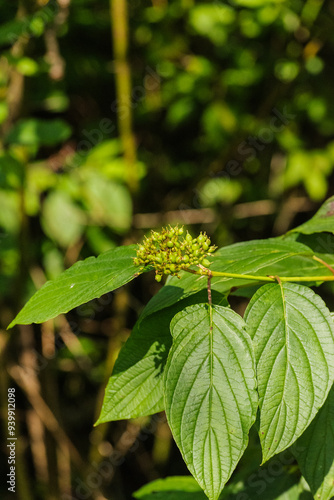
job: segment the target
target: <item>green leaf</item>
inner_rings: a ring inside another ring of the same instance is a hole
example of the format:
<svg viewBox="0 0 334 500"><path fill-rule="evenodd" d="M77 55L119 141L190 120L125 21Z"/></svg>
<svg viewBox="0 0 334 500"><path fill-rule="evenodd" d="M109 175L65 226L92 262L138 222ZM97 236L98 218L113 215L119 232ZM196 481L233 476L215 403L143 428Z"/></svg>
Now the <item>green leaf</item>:
<svg viewBox="0 0 334 500"><path fill-rule="evenodd" d="M207 292L201 292L159 312L137 321L129 338L121 350L115 365L113 373L107 385L101 413L96 425L104 422L149 415L164 410L163 385L163 374L168 355L172 342L170 331L170 321L178 312L189 305L207 301ZM213 292L212 298L215 303L227 304L226 298Z"/></svg>
<svg viewBox="0 0 334 500"><path fill-rule="evenodd" d="M104 400L99 418L95 425L110 421L139 417L156 413L164 409L162 378L163 372L167 357L172 341L169 328L170 321L176 312L172 307L160 313L153 314L141 322L137 322L129 338L121 350L106 388Z"/></svg>
<svg viewBox="0 0 334 500"><path fill-rule="evenodd" d="M313 421L296 443L292 450L297 460L303 475L310 487L315 499L324 500L331 500L334 496L334 387L332 387L325 403L318 413Z"/></svg>
<svg viewBox="0 0 334 500"><path fill-rule="evenodd" d="M7 153L5 153L0 156L0 189L16 189L16 190L22 186L24 180L25 168L24 164L19 161L13 156Z"/></svg>
<svg viewBox="0 0 334 500"><path fill-rule="evenodd" d="M246 309L245 318L247 329L253 340L256 358L260 412L260 437L264 461L290 446L305 430L323 404L334 379L334 326L328 310L322 299L307 287L289 283L265 285L256 292Z"/></svg>
<svg viewBox="0 0 334 500"><path fill-rule="evenodd" d="M211 500L217 499L226 482L232 473L244 451L248 441L248 432L256 417L257 401L253 350L250 339L244 328L244 323L241 317L231 310L221 306L213 306L211 312L208 304L197 304L184 309L173 318L171 325L173 344L168 357L164 379L166 415L175 440L190 471Z"/></svg>
<svg viewBox="0 0 334 500"><path fill-rule="evenodd" d="M7 45L11 45L15 43L18 39L22 35L27 33L31 19L31 15L30 17L25 17L22 19L18 19L12 20L0 26L0 46Z"/></svg>
<svg viewBox="0 0 334 500"><path fill-rule="evenodd" d="M6 142L28 146L53 146L65 141L71 136L71 128L65 121L60 119L46 120L37 119L31 118L33 119L27 119L21 120L14 125L6 137Z"/></svg>
<svg viewBox="0 0 334 500"><path fill-rule="evenodd" d="M133 264L133 258L136 254L136 245L129 245L116 248L102 254L98 258L90 257L75 264L54 280L49 281L33 295L9 326L8 329L17 324L39 323L55 317L91 300L122 286L130 281L139 274L138 267Z"/></svg>
<svg viewBox="0 0 334 500"><path fill-rule="evenodd" d="M34 14L29 16L25 16L19 19L12 20L5 23L0 26L0 46L7 45L12 45L23 35L27 37L34 36L39 36L43 33L48 22L52 21L59 9L52 2L48 2L44 7L34 12Z"/></svg>
<svg viewBox="0 0 334 500"><path fill-rule="evenodd" d="M314 271L318 272L320 264L312 260L313 253L306 245L293 241L286 241L279 238L264 240L256 240L235 244L219 249L212 258L212 264L210 268L213 271L223 271L231 273L268 275L266 274L279 274L283 276L296 273L297 266L301 266L310 274ZM142 317L167 307L188 296L199 291L207 286L207 278L201 277L184 272L180 279L173 277L169 279L164 287L150 300L145 309ZM254 286L255 282L243 279L212 277L212 289L224 293L237 286L248 284ZM329 270L323 267L323 275L331 274Z"/></svg>
<svg viewBox="0 0 334 500"><path fill-rule="evenodd" d="M230 492L233 487L233 483L225 487L220 500L257 500L261 499L268 500L313 500L312 494L305 489L300 479L300 472L294 468L290 467L291 471L284 463L275 458L263 467L248 476L244 483L237 483L234 491ZM292 461L289 461L290 465L294 460L292 456Z"/></svg>
<svg viewBox="0 0 334 500"><path fill-rule="evenodd" d="M310 234L322 232L327 232L334 233L334 195L328 199L324 203L313 217L309 220L303 224L293 229L291 232L297 232L305 234Z"/></svg>
<svg viewBox="0 0 334 500"><path fill-rule="evenodd" d="M128 190L124 185L110 181L106 178L95 173L86 178L83 190L83 198L95 223L101 225L107 225L119 233L123 233L131 227L132 213L132 206L131 197Z"/></svg>
<svg viewBox="0 0 334 500"><path fill-rule="evenodd" d="M134 497L141 500L204 500L207 498L201 488L192 476L172 476L164 479L159 479L151 482L141 488L133 494Z"/></svg>
<svg viewBox="0 0 334 500"><path fill-rule="evenodd" d="M43 209L41 222L44 232L47 235L61 246L66 248L71 245L75 244L81 236L84 230L86 222L86 213L77 206L69 194L60 190L50 192L43 204Z"/></svg>
<svg viewBox="0 0 334 500"><path fill-rule="evenodd" d="M287 0L232 0L232 4L236 6L242 6L248 8L254 8L265 7L266 5L275 4L279 4L284 2Z"/></svg>

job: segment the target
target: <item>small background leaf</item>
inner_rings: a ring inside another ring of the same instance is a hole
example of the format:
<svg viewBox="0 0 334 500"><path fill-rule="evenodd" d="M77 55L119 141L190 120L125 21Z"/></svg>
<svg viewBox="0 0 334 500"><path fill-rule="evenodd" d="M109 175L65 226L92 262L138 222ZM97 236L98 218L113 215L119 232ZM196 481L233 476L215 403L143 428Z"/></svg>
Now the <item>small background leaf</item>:
<svg viewBox="0 0 334 500"><path fill-rule="evenodd" d="M6 142L28 146L52 146L65 141L71 136L71 128L66 122L60 119L44 120L32 118L33 119L27 119L21 120L12 127L6 138Z"/></svg>
<svg viewBox="0 0 334 500"><path fill-rule="evenodd" d="M85 212L78 207L67 193L59 190L60 191L55 191L48 195L43 205L42 220L41 220L44 232L53 240L65 248L76 243L85 230L86 216Z"/></svg>

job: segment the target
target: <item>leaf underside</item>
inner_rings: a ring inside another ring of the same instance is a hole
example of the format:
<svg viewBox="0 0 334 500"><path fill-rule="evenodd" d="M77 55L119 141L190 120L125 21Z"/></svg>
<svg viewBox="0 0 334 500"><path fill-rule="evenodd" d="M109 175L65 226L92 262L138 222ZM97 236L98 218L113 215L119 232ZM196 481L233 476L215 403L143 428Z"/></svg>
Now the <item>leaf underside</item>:
<svg viewBox="0 0 334 500"><path fill-rule="evenodd" d="M293 444L308 426L325 401L334 378L334 333L333 322L326 306L320 297L307 287L288 283L281 284L269 284L262 287L255 293L246 310L245 319L248 331L253 340L256 360L260 411L260 437L264 461Z"/></svg>
<svg viewBox="0 0 334 500"><path fill-rule="evenodd" d="M168 357L164 379L166 415L175 440L190 471L211 500L217 499L226 482L232 473L244 451L248 442L248 432L256 418L257 401L254 362L254 357L250 339L245 330L242 318L230 309L220 306L212 306L212 323L210 319L210 309L208 304L198 304L187 308L177 314L170 324L173 337L173 344Z"/></svg>

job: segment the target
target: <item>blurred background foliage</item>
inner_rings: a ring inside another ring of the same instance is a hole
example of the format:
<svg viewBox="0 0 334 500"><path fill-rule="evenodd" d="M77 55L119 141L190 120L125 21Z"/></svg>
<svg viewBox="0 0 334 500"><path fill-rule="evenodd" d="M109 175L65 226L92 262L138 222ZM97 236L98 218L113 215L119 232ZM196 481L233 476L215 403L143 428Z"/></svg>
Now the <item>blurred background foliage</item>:
<svg viewBox="0 0 334 500"><path fill-rule="evenodd" d="M235 241L279 235L307 219L325 198L333 194L334 143L333 59L334 39L334 0L212 0L110 0L26 0L0 1L0 183L1 403L5 437L7 386L17 388L17 499L130 499L133 492L148 481L169 475L188 474L162 415L92 428L100 408L104 387L119 351L145 302L156 292L159 286L147 275L133 285L81 307L64 317L40 326L18 328L10 334L4 330L23 303L42 284L82 258L99 253L120 244L136 242L150 229L168 223L185 223L193 233L204 229L220 247ZM256 482L248 480L260 463L251 452L257 439L253 436L248 454L235 474L223 498L258 498L262 480L261 498L274 498L282 492L282 498L308 498L289 460L273 483L271 469ZM6 448L2 439L2 478L7 473ZM1 498L13 498L2 481ZM149 500L149 489L137 496Z"/></svg>

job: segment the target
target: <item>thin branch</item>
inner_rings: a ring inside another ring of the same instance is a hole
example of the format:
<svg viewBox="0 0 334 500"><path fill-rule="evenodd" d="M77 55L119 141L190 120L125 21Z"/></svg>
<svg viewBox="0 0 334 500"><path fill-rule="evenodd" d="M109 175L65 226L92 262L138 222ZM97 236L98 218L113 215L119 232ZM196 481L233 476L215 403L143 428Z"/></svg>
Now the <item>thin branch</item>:
<svg viewBox="0 0 334 500"><path fill-rule="evenodd" d="M276 282L279 278L281 282L304 282L327 281L334 281L334 276L299 276L295 277L287 276L289 277L267 276L261 276L242 274L213 271L205 268L207 276L210 272L212 277L221 277L238 279L253 280L260 282L262 281L267 282ZM202 267L200 271L184 268L183 270L199 276L203 276L204 269Z"/></svg>
<svg viewBox="0 0 334 500"><path fill-rule="evenodd" d="M334 269L327 263L322 259L314 255L312 256L313 260L315 260L319 262L329 269L332 274L334 275Z"/></svg>
<svg viewBox="0 0 334 500"><path fill-rule="evenodd" d="M130 189L134 192L138 189L138 181L136 161L136 145L134 136L132 130L132 114L131 91L131 78L130 67L127 59L128 45L128 23L127 0L110 0L110 9L112 33L117 97L116 105L119 132L124 151L124 156L127 166L127 181Z"/></svg>

